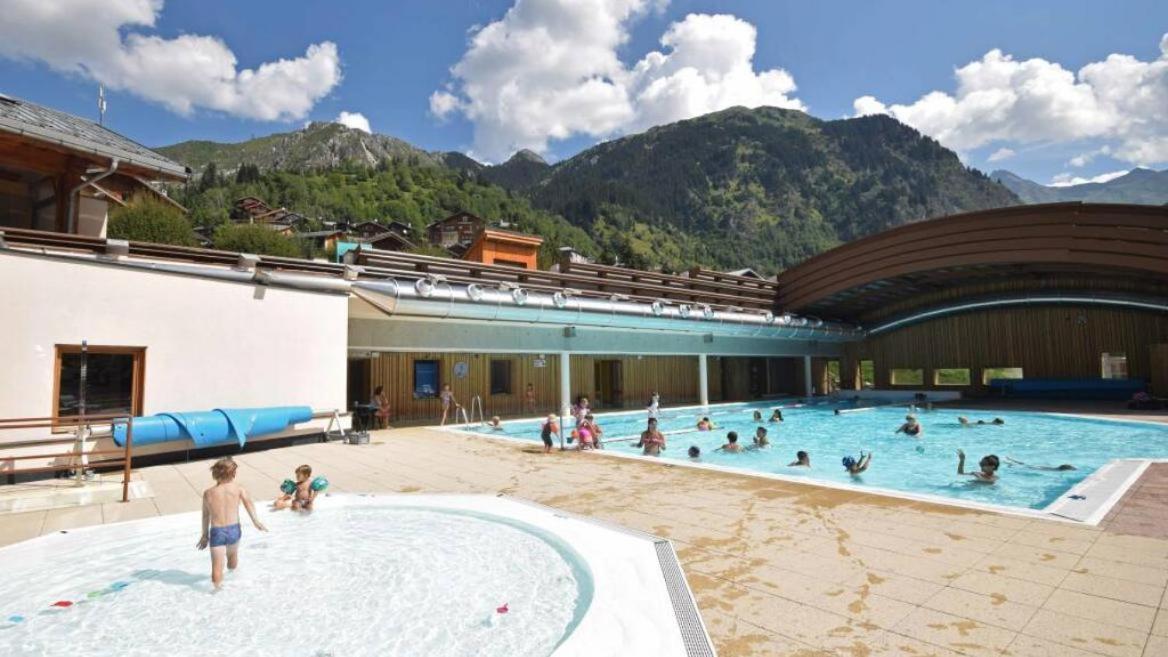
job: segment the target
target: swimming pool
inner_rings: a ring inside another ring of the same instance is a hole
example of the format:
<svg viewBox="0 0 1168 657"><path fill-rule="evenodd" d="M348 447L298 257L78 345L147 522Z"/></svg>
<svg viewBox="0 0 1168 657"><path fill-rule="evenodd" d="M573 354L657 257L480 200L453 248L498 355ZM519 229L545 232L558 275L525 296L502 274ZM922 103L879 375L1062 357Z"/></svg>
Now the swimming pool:
<svg viewBox="0 0 1168 657"><path fill-rule="evenodd" d="M245 523L239 572L229 575L223 591L210 596L208 553L193 549L198 536L197 516L189 514L49 536L3 550L5 575L0 581L0 655L289 655L322 657L348 655L550 655L576 628L592 602L593 582L588 565L574 549L552 533L518 520L473 510L432 506L353 504L337 506L324 497L313 514L271 513L265 517L270 533L259 533Z"/></svg>
<svg viewBox="0 0 1168 657"><path fill-rule="evenodd" d="M701 448L700 462L750 471L950 498L984 504L1033 509L1043 509L1112 459L1168 457L1168 425L1102 420L1042 413L949 409L917 412L925 431L919 440L894 433L906 414L905 406L887 406L849 413L856 406L850 402L822 403L798 407L791 401L713 406L706 414L697 409L664 410L659 417L659 428L666 433L667 447L663 459L690 462L687 451L691 445ZM956 475L956 449L965 449L968 469L975 469L981 456L993 453L1004 459L999 484L991 486L973 483ZM597 415L605 440L636 436L645 428L645 412ZM505 422L499 432L473 426L460 430L539 441L539 420ZM716 451L730 430L738 432L740 444L749 445L758 426L767 427L770 448L734 453ZM840 463L845 455L857 456L860 450L875 453L870 469L858 478L851 478ZM1073 464L1077 470L1060 472L1036 470L1005 463L1006 456L1031 465ZM772 408L783 406L784 423L753 422L752 412L759 409L768 418ZM973 422L1001 417L1006 424L961 427L957 416L966 416ZM606 450L622 453L639 454L632 441L607 443ZM700 432L693 429L700 415L708 414L718 427L716 431ZM809 468L788 467L799 450L808 451L813 465Z"/></svg>

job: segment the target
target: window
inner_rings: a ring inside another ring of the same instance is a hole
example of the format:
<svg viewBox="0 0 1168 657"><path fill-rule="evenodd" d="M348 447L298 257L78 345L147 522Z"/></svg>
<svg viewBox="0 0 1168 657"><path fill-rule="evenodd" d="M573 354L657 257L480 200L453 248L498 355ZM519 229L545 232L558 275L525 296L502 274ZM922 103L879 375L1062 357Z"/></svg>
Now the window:
<svg viewBox="0 0 1168 657"><path fill-rule="evenodd" d="M1103 352L1101 357L1102 371L1102 378L1109 379L1124 379L1128 378L1128 372L1126 354L1122 352L1114 353Z"/></svg>
<svg viewBox="0 0 1168 657"><path fill-rule="evenodd" d="M68 417L81 415L83 396L85 415L142 415L143 393L145 349L132 347L88 346L83 360L81 345L56 345L54 416ZM82 391L82 364L84 360L85 366L85 383Z"/></svg>
<svg viewBox="0 0 1168 657"><path fill-rule="evenodd" d="M874 388L874 382L875 378L874 369L874 361L870 360L861 360L860 365L861 389L870 389Z"/></svg>
<svg viewBox="0 0 1168 657"><path fill-rule="evenodd" d="M923 369L890 369L890 384L895 386L920 385L924 384L924 378Z"/></svg>
<svg viewBox="0 0 1168 657"><path fill-rule="evenodd" d="M967 386L971 384L971 370L968 368L939 368L934 370L934 385L943 386Z"/></svg>
<svg viewBox="0 0 1168 657"><path fill-rule="evenodd" d="M840 362L837 360L830 360L826 363L825 372L825 383L828 388L823 393L829 394L840 389Z"/></svg>
<svg viewBox="0 0 1168 657"><path fill-rule="evenodd" d="M512 360L493 360L490 361L490 394L495 395L501 394L506 395L512 393Z"/></svg>
<svg viewBox="0 0 1168 657"><path fill-rule="evenodd" d="M413 395L415 399L427 399L436 397L440 389L439 361L435 360L414 360L413 384L414 390Z"/></svg>
<svg viewBox="0 0 1168 657"><path fill-rule="evenodd" d="M982 381L983 385L988 385L995 379L1023 379L1023 368L1017 367L1002 367L1000 368L984 368L982 371Z"/></svg>

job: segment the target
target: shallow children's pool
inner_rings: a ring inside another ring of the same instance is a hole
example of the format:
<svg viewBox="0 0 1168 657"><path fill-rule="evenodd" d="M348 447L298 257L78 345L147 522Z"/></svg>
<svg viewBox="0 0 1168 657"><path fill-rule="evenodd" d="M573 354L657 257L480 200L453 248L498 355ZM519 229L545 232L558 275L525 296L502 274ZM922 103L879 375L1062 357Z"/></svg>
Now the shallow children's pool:
<svg viewBox="0 0 1168 657"><path fill-rule="evenodd" d="M904 406L875 408L853 413L854 404L846 402L803 405L790 401L767 404L713 406L706 414L697 409L668 410L659 415L659 428L667 434L667 448L661 458L688 462L687 448L697 445L701 451L699 462L754 471L1023 508L1043 509L1097 469L1116 458L1168 458L1168 425L1100 420L1043 413L951 409L916 412L925 432L918 440L894 433L908 412ZM1004 460L998 485L981 485L956 475L956 449L965 449L968 469L975 469L981 456L994 453ZM636 436L645 428L645 412L597 415L605 440ZM498 433L475 425L463 430L539 441L539 420L506 422ZM739 434L739 443L748 446L759 425L768 429L769 448L733 453L717 452L731 429ZM857 456L861 450L875 453L870 469L854 480L840 464L845 455ZM1074 465L1077 469L1063 472L1034 469L1006 464L1006 456L1034 466ZM810 453L811 468L788 467L800 449ZM700 415L709 415L719 428L708 432L693 429ZM628 453L641 453L630 441L608 443L605 449ZM958 416L988 422L999 416L1006 424L961 426ZM782 406L783 423L766 422L773 408ZM756 409L764 414L764 422L754 422L751 416Z"/></svg>
<svg viewBox="0 0 1168 657"><path fill-rule="evenodd" d="M356 655L469 655L482 656L549 655L572 633L591 603L594 588L588 566L572 548L549 532L513 519L469 510L370 504L335 506L325 503L309 516L290 512L267 514L268 534L257 532L245 520L239 571L228 575L223 591L210 594L209 555L194 548L200 533L196 513L48 536L3 549L4 576L0 581L0 655L200 655L284 655L302 657Z"/></svg>

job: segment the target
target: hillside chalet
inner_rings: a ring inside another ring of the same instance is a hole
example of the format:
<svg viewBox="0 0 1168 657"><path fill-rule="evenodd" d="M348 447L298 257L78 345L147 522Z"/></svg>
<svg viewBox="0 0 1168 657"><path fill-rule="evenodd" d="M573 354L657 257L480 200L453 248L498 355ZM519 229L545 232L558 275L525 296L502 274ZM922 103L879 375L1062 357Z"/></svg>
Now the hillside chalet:
<svg viewBox="0 0 1168 657"><path fill-rule="evenodd" d="M427 237L431 244L445 248L449 248L456 245L468 247L473 243L481 230L487 226L487 221L469 212L459 212L427 226Z"/></svg>
<svg viewBox="0 0 1168 657"><path fill-rule="evenodd" d="M178 205L151 184L155 182L183 182L190 176L188 169L94 122L32 103L0 94L0 227L24 228L101 237L106 235L109 206L125 204L130 197L139 193L151 194Z"/></svg>
<svg viewBox="0 0 1168 657"><path fill-rule="evenodd" d="M237 223L250 223L279 224L287 226L295 226L307 220L302 215L290 211L283 207L277 208L272 208L261 199L249 196L237 200L234 205L230 214L230 218Z"/></svg>

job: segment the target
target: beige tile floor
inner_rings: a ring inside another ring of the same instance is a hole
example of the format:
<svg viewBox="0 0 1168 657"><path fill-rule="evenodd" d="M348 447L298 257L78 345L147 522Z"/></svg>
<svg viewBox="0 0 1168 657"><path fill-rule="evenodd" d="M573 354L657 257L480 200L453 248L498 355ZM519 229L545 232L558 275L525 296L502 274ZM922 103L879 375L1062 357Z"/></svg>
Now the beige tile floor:
<svg viewBox="0 0 1168 657"><path fill-rule="evenodd" d="M1168 539L900 500L893 498L589 454L540 454L536 448L421 429L378 431L372 445L313 444L241 455L240 481L259 497L266 498L303 461L330 478L334 491L389 492L457 492L513 495L672 538L719 655L845 655L851 657L887 655L959 655L1168 657ZM140 469L155 491L155 498L85 507L0 516L0 543L9 543L61 529L199 509L199 491L209 483L208 461Z"/></svg>

